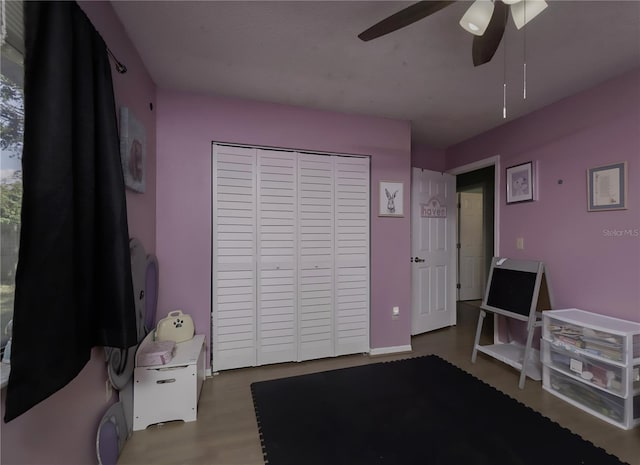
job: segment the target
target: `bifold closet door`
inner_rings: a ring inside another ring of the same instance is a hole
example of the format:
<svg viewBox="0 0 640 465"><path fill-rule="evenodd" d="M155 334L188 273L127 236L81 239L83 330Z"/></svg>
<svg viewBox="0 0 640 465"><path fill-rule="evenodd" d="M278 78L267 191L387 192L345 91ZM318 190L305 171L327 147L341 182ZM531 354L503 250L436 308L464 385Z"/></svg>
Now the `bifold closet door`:
<svg viewBox="0 0 640 465"><path fill-rule="evenodd" d="M333 157L304 154L298 154L298 321L298 360L305 360L333 356L335 352L334 347L334 204Z"/></svg>
<svg viewBox="0 0 640 465"><path fill-rule="evenodd" d="M256 241L257 237L256 220L256 149L213 145L213 172L212 187L213 191L212 266L212 366L212 371L256 365Z"/></svg>
<svg viewBox="0 0 640 465"><path fill-rule="evenodd" d="M335 287L334 312L335 324L335 355L341 355L362 352L369 352L370 274L370 232L370 158L360 158L336 156L334 160L335 210L335 273L334 277Z"/></svg>
<svg viewBox="0 0 640 465"><path fill-rule="evenodd" d="M290 361L299 361L369 351L369 275L370 179L368 158L309 154L275 150L213 145L212 210L212 371Z"/></svg>
<svg viewBox="0 0 640 465"><path fill-rule="evenodd" d="M258 150L257 163L257 191L258 195L257 226L258 247L257 254L258 267L257 288L257 365L297 360L297 219L297 153L271 150Z"/></svg>

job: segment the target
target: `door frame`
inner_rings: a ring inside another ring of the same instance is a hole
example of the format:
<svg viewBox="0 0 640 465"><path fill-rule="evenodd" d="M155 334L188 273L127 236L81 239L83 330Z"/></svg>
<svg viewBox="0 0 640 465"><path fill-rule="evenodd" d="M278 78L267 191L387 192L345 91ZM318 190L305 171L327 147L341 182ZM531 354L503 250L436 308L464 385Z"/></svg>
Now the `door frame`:
<svg viewBox="0 0 640 465"><path fill-rule="evenodd" d="M490 166L494 166L494 256L500 256L499 248L500 240L500 231L499 227L500 221L501 189L501 180L500 155L496 155L473 162L447 171L448 173L456 176ZM498 332L497 315L494 315L494 340L498 341ZM459 267L458 260L456 260L456 277L459 272ZM456 254L458 253L456 248Z"/></svg>

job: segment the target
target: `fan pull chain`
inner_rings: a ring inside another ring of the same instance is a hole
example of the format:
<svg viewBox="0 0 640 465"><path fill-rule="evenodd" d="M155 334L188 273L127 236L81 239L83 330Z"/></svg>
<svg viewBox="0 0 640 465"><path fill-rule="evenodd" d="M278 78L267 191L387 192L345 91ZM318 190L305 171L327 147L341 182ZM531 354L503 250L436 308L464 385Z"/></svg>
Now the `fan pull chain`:
<svg viewBox="0 0 640 465"><path fill-rule="evenodd" d="M526 43L526 28L524 28L523 35L523 98L525 101L527 97L526 93L527 89L527 84L526 63L526 56L527 58L526 51L527 50ZM524 10L525 24L526 22L526 7L527 5L525 1L523 8Z"/></svg>
<svg viewBox="0 0 640 465"><path fill-rule="evenodd" d="M506 86L507 88L506 81L503 85L503 119L506 119L507 115L506 108Z"/></svg>
<svg viewBox="0 0 640 465"><path fill-rule="evenodd" d="M503 115L503 119L506 119L507 117L506 97L507 93L506 63L507 55L506 51L507 47L507 42L506 35L505 33L503 41L503 51L504 55L503 62Z"/></svg>

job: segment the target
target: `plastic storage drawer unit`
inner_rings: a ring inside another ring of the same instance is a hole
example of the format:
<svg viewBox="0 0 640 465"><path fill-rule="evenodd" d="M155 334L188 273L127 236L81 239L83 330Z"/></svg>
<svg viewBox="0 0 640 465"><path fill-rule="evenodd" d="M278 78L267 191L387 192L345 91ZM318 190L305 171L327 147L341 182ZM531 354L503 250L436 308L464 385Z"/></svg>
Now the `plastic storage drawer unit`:
<svg viewBox="0 0 640 465"><path fill-rule="evenodd" d="M606 316L576 309L543 311L543 338L542 342L543 388L575 406L616 426L627 429L640 425L640 323Z"/></svg>

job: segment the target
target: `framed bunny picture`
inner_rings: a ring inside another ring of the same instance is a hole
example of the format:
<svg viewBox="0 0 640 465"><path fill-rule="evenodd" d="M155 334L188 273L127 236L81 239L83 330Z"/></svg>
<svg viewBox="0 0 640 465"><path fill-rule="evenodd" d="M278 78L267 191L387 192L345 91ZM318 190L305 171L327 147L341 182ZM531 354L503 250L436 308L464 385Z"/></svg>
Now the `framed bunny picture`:
<svg viewBox="0 0 640 465"><path fill-rule="evenodd" d="M380 181L379 186L379 211L378 216L385 217L404 217L403 204L403 182Z"/></svg>

